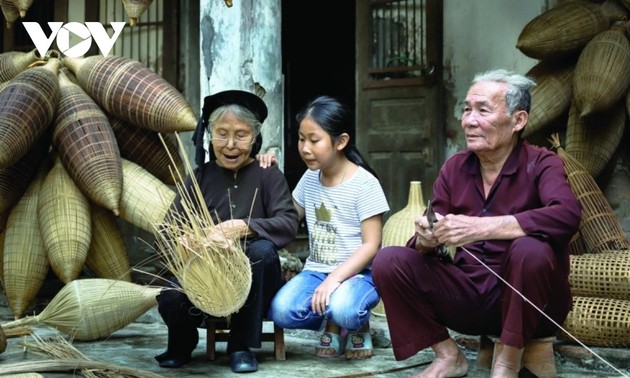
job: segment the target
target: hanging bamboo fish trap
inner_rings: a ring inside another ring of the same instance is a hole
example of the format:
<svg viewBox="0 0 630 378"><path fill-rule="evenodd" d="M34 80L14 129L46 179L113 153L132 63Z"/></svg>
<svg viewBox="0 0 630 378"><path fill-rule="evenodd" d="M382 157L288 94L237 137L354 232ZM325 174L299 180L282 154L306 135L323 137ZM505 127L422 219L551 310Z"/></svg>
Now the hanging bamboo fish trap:
<svg viewBox="0 0 630 378"><path fill-rule="evenodd" d="M125 281L97 278L76 279L64 285L61 289L38 315L29 316L2 324L5 330L14 327L39 324L47 325L73 337L75 340L86 341L101 339L126 326L157 304L156 295L160 293L161 287L144 286Z"/></svg>
<svg viewBox="0 0 630 378"><path fill-rule="evenodd" d="M621 250L630 249L630 244L617 218L608 202L592 176L586 170L579 161L565 151L561 146L558 135L554 134L550 141L563 161L568 180L572 190L582 207L582 215L579 230L589 253L600 253L605 250Z"/></svg>
<svg viewBox="0 0 630 378"><path fill-rule="evenodd" d="M34 0L12 0L13 3L18 10L20 15L20 19L25 17L27 12L30 8L31 7Z"/></svg>
<svg viewBox="0 0 630 378"><path fill-rule="evenodd" d="M59 87L57 74L60 63L58 59L51 58L45 65L28 69L19 74L8 83L0 92L0 167L7 167L15 163L29 151L51 123L57 108Z"/></svg>
<svg viewBox="0 0 630 378"><path fill-rule="evenodd" d="M620 101L607 111L598 113L588 117L580 117L578 108L574 103L570 108L565 140L565 151L582 164L583 168L593 177L598 177L615 153L621 141L625 126L626 118L626 111L623 103Z"/></svg>
<svg viewBox="0 0 630 378"><path fill-rule="evenodd" d="M609 27L610 21L606 16L600 5L581 1L571 1L559 5L541 14L530 21L523 29L518 38L516 47L524 54L532 58L544 60L566 57L579 52L592 38Z"/></svg>
<svg viewBox="0 0 630 378"><path fill-rule="evenodd" d="M630 251L607 251L597 254L588 254L577 256L571 256L570 261L570 269L569 282L571 286L571 291L574 296L612 298L626 300L630 300Z"/></svg>
<svg viewBox="0 0 630 378"><path fill-rule="evenodd" d="M39 227L37 212L38 196L44 177L45 172L41 172L35 178L21 198L11 210L7 222L3 251L3 284L9 306L15 318L21 317L37 296L44 282L49 269L49 263L44 244Z"/></svg>
<svg viewBox="0 0 630 378"><path fill-rule="evenodd" d="M546 127L556 119L568 111L571 104L574 66L570 65L565 65L559 66L543 61L531 69L528 75L533 77L536 81L536 85L531 91L531 108L529 115L527 124L522 134L522 138L527 138Z"/></svg>
<svg viewBox="0 0 630 378"><path fill-rule="evenodd" d="M123 178L123 187L120 204L120 217L134 225L142 229L151 233L155 232L155 225L162 222L176 195L174 191L145 169L139 165L123 158L122 160Z"/></svg>
<svg viewBox="0 0 630 378"><path fill-rule="evenodd" d="M126 12L129 18L129 23L130 27L134 27L137 23L141 15L151 6L152 0L123 0L123 5Z"/></svg>
<svg viewBox="0 0 630 378"><path fill-rule="evenodd" d="M67 283L77 278L85 263L92 233L90 206L88 201L76 185L65 169L60 158L56 156L54 165L43 181L39 194L38 207L37 211L41 233L52 270L63 283Z"/></svg>
<svg viewBox="0 0 630 378"><path fill-rule="evenodd" d="M572 335L586 345L599 347L622 348L630 347L630 301L610 298L574 296L572 309L564 322L563 327L568 333L560 330L557 336L560 340L574 342Z"/></svg>
<svg viewBox="0 0 630 378"><path fill-rule="evenodd" d="M90 246L87 253L86 266L99 278L106 278L132 282L129 260L122 233L115 217L110 211L93 203L91 207L92 235Z"/></svg>
<svg viewBox="0 0 630 378"><path fill-rule="evenodd" d="M117 215L122 189L122 172L120 152L117 142L106 115L101 109L80 86L71 81L62 69L59 73L59 83L60 89L58 110L54 121L53 144L56 148L61 159L68 172L76 184L91 201L108 209Z"/></svg>
<svg viewBox="0 0 630 378"><path fill-rule="evenodd" d="M0 0L0 7L5 18L6 29L11 29L15 21L20 17L20 13L18 9L14 4L12 0Z"/></svg>
<svg viewBox="0 0 630 378"><path fill-rule="evenodd" d="M64 58L63 63L73 72L82 88L109 114L128 122L135 126L149 129L158 132L166 133L192 131L196 128L196 116L181 93L164 79L137 61L117 56L103 56L99 55L82 58Z"/></svg>
<svg viewBox="0 0 630 378"><path fill-rule="evenodd" d="M120 151L122 157L139 165L168 185L174 185L176 177L173 177L171 163L175 164L174 169L180 172L184 172L184 165L176 145L171 139L167 137L163 138L164 144L162 142L157 132L147 129L139 128L131 125L117 118L110 116L110 123L116 137ZM172 163L169 155L173 158Z"/></svg>
<svg viewBox="0 0 630 378"><path fill-rule="evenodd" d="M576 64L574 76L574 99L580 110L581 117L607 110L624 97L630 84L630 44L624 32L619 26L598 34L585 46L580 55Z"/></svg>
<svg viewBox="0 0 630 378"><path fill-rule="evenodd" d="M40 59L36 53L36 50L32 50L28 52L13 51L2 53L0 55L0 82L4 82L10 80L28 68L28 66Z"/></svg>

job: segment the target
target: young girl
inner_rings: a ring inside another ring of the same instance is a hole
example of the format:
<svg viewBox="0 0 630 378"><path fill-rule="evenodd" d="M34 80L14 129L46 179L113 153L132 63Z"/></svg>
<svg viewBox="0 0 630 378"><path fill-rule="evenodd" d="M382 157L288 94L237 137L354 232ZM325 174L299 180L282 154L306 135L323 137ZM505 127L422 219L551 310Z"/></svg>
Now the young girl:
<svg viewBox="0 0 630 378"><path fill-rule="evenodd" d="M296 117L299 124L299 152L308 169L301 178L293 192L293 200L301 220L305 215L309 232L309 256L302 271L283 286L272 301L269 316L279 327L295 329L325 330L316 349L316 355L322 357L335 357L345 353L346 359L364 359L372 356L372 341L369 329L370 310L380 300L372 279L370 264L381 244L383 213L389 211L388 203L375 173L364 160L350 138L349 130L352 122L348 109L338 101L325 95L309 103Z"/></svg>

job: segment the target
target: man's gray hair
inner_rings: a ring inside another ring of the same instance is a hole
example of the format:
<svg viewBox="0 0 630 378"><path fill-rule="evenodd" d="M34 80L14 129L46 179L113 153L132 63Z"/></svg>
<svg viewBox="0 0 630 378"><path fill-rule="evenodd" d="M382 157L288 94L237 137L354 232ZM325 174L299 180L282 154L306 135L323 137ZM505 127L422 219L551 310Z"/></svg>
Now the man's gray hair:
<svg viewBox="0 0 630 378"><path fill-rule="evenodd" d="M497 69L476 74L471 84L475 84L481 82L493 82L506 83L508 87L505 94L505 98L507 109L510 115L517 110L524 110L528 112L530 111L531 103L531 95L530 91L536 84L534 80L530 77L503 69Z"/></svg>

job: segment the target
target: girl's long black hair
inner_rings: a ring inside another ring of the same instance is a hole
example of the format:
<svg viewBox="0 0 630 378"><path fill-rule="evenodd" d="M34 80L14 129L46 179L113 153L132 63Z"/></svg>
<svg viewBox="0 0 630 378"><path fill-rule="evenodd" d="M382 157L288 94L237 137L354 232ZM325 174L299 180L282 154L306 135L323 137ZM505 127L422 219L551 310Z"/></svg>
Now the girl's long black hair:
<svg viewBox="0 0 630 378"><path fill-rule="evenodd" d="M299 125L305 118L310 118L329 134L333 141L337 140L341 134L346 133L350 136L349 141L343 151L348 160L364 168L378 179L377 175L373 168L367 163L359 151L355 143L354 133L352 128L353 122L352 114L348 107L335 98L328 96L320 96L311 101L297 114L296 119Z"/></svg>

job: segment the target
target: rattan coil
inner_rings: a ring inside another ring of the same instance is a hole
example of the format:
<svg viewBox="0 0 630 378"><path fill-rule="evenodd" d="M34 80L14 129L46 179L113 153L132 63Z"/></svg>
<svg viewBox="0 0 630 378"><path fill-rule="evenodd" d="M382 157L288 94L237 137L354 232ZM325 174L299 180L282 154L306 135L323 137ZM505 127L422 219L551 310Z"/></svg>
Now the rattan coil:
<svg viewBox="0 0 630 378"><path fill-rule="evenodd" d="M585 345L592 346L618 348L625 348L630 347L630 301L610 298L605 298L574 296L572 309L564 322L563 327L568 333L560 330L557 337L561 340L575 342L569 333Z"/></svg>
<svg viewBox="0 0 630 378"><path fill-rule="evenodd" d="M0 92L0 167L8 167L15 163L29 151L51 123L57 108L59 88L57 74L60 60L52 58L45 65L27 69L10 81Z"/></svg>
<svg viewBox="0 0 630 378"><path fill-rule="evenodd" d="M516 47L523 53L529 57L541 60L559 58L578 52L595 36L609 27L610 20L606 16L599 5L581 1L571 1L559 5L539 15L526 24L518 38Z"/></svg>
<svg viewBox="0 0 630 378"><path fill-rule="evenodd" d="M81 87L70 80L63 70L59 72L60 99L54 123L53 142L67 171L80 189L91 201L104 207L118 214L118 207L122 190L122 172L120 152L114 133L106 115Z"/></svg>
<svg viewBox="0 0 630 378"><path fill-rule="evenodd" d="M129 23L130 27L134 27L137 23L138 20L143 13L151 6L152 0L123 0L123 5L127 14L129 18Z"/></svg>
<svg viewBox="0 0 630 378"><path fill-rule="evenodd" d="M571 285L571 291L574 296L611 298L627 300L630 299L630 251L608 251L597 254L587 254L579 256L571 256L570 261L570 270L569 281Z"/></svg>
<svg viewBox="0 0 630 378"><path fill-rule="evenodd" d="M579 162L562 148L558 136L554 135L551 140L554 147L563 161L571 188L581 205L582 209L582 215L579 230L589 253L599 253L605 250L621 250L630 249L630 243L626 237L617 217L602 192L593 178Z"/></svg>
<svg viewBox="0 0 630 378"><path fill-rule="evenodd" d="M615 153L621 141L624 132L626 119L626 111L623 102L619 101L616 105L606 111L587 117L580 117L578 108L574 103L571 107L567 124L565 148L566 152L579 162L592 177L597 177L604 169Z"/></svg>
<svg viewBox="0 0 630 378"><path fill-rule="evenodd" d="M614 28L600 33L591 40L582 51L575 66L573 96L582 117L608 109L624 97L630 83L630 43L627 38L624 31L618 28Z"/></svg>
<svg viewBox="0 0 630 378"><path fill-rule="evenodd" d="M0 55L0 82L4 82L10 80L28 68L29 65L39 60L35 49L28 52L13 51L2 53ZM3 4L4 0L0 0L0 4Z"/></svg>
<svg viewBox="0 0 630 378"><path fill-rule="evenodd" d="M39 226L37 212L38 196L44 177L44 172L37 175L21 198L11 210L7 221L3 251L3 284L9 307L15 318L21 317L36 297L42 286L49 270L49 264Z"/></svg>
<svg viewBox="0 0 630 378"><path fill-rule="evenodd" d="M120 280L130 282L132 280L128 255L122 234L115 216L108 210L98 205L92 204L91 208L92 236L86 259L86 266L99 278L106 278Z"/></svg>
<svg viewBox="0 0 630 378"><path fill-rule="evenodd" d="M197 122L195 114L181 93L164 79L137 61L117 56L91 56L84 58L65 58L63 62L74 74L82 88L109 114L128 122L135 126L149 129L158 132L166 133L192 131L195 129Z"/></svg>
<svg viewBox="0 0 630 378"><path fill-rule="evenodd" d="M62 164L61 159L57 157L54 165L44 180L39 193L38 208L37 212L39 221L39 225L50 265L55 274L63 283L67 283L77 278L85 263L91 239L91 215L89 202L76 185Z"/></svg>

